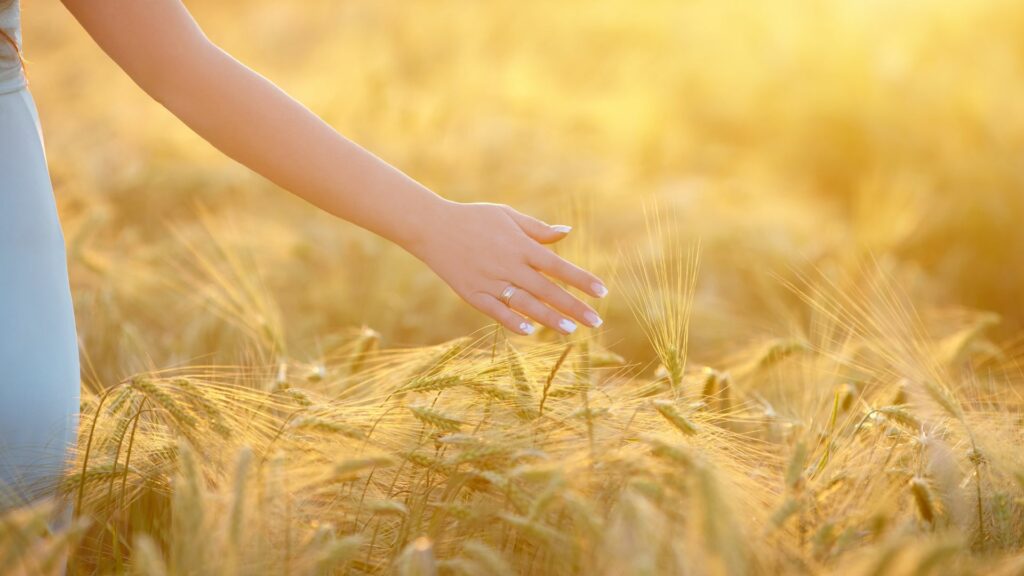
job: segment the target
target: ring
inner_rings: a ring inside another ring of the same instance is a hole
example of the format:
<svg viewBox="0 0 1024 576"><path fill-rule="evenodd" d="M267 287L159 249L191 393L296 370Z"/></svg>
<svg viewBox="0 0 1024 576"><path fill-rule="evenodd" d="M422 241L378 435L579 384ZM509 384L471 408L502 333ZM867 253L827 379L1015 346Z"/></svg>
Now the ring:
<svg viewBox="0 0 1024 576"><path fill-rule="evenodd" d="M507 306L510 306L510 301L512 297L518 288L514 284L509 284L502 292L498 299Z"/></svg>

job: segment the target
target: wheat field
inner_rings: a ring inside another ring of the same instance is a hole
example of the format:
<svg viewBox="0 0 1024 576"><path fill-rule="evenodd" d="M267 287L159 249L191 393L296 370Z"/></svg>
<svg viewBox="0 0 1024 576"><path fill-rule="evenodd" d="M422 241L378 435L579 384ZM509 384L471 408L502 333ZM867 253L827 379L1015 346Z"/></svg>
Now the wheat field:
<svg viewBox="0 0 1024 576"><path fill-rule="evenodd" d="M1020 306L1024 237L1024 6L1018 0L642 0L488 0L306 0L294 2L193 0L187 4L212 39L308 105L335 127L446 197L503 203L576 230L553 249L609 280L601 330L562 336L546 329L531 337L508 335L460 300L420 262L379 238L318 212L225 158L147 98L91 43L57 1L36 0L23 6L28 74L39 108L67 247L83 362L80 446L57 490L77 511L69 526L51 533L45 523L57 500L24 506L0 519L0 570L14 574L60 573L65 556L74 574L585 574L626 575L858 574L869 575L1024 574L1024 310Z"/></svg>

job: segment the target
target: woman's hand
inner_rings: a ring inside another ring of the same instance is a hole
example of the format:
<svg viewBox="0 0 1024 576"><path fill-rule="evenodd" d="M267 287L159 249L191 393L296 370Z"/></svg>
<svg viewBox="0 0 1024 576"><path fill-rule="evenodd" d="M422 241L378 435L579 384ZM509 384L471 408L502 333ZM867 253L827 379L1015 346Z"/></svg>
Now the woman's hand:
<svg viewBox="0 0 1024 576"><path fill-rule="evenodd" d="M569 227L551 226L499 204L462 204L445 200L340 134L274 85L221 50L204 35L180 0L133 2L98 2L87 0L63 0L94 39L140 86L214 146L282 187L333 214L399 244L425 262L464 299L514 332L530 334L534 328L524 316L567 334L577 328L574 320L596 328L602 322L593 310L551 280L558 280L599 298L608 292L598 278L566 261L541 245L562 239ZM509 284L518 287L506 305L499 299Z"/></svg>
<svg viewBox="0 0 1024 576"><path fill-rule="evenodd" d="M399 244L425 262L465 300L516 333L531 334L534 328L524 316L567 334L573 332L578 321L595 328L602 322L593 310L551 280L558 280L599 298L608 292L598 278L566 261L541 245L559 240L569 232L568 227L551 226L499 204L463 204L445 200L340 134L275 86L221 50L204 35L180 0L137 2L96 2L88 0L64 0L66 5L98 43L141 87L217 148L286 189L328 212ZM506 305L499 299L509 284L518 287Z"/></svg>
<svg viewBox="0 0 1024 576"><path fill-rule="evenodd" d="M563 239L570 230L569 226L552 226L520 213L508 206L489 203L459 203L443 200L437 207L437 211L421 220L424 226L404 247L434 270L463 299L514 332L529 335L535 328L524 316L531 318L564 334L574 332L577 320L590 327L598 327L602 321L594 310L547 277L562 281L596 297L604 297L608 291L599 278L560 257L542 245ZM517 288L506 305L500 299L502 292L511 284Z"/></svg>

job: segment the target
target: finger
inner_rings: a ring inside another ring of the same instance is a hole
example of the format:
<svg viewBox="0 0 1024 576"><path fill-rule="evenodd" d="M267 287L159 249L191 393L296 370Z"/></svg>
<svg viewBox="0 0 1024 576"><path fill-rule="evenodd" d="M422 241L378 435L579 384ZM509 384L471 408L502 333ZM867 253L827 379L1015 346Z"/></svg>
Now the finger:
<svg viewBox="0 0 1024 576"><path fill-rule="evenodd" d="M508 206L507 212L526 234L538 242L544 244L549 244L562 239L572 230L571 226L565 225L550 225L536 218L521 213Z"/></svg>
<svg viewBox="0 0 1024 576"><path fill-rule="evenodd" d="M564 334L570 334L576 330L577 326L575 322L545 305L525 289L518 289L513 294L509 302L512 308L545 325Z"/></svg>
<svg viewBox="0 0 1024 576"><path fill-rule="evenodd" d="M469 303L482 312L502 324L506 328L521 335L531 335L535 330L535 326L518 314L514 312L495 297L489 294L482 292L476 292L467 299Z"/></svg>
<svg viewBox="0 0 1024 576"><path fill-rule="evenodd" d="M599 327L603 322L599 315L593 309L571 294L535 270L528 268L516 282L520 286L524 288L538 300L568 315L593 328Z"/></svg>
<svg viewBox="0 0 1024 576"><path fill-rule="evenodd" d="M608 291L604 284L598 277L567 261L548 249L540 248L531 254L528 260L531 266L549 275L596 297L601 298L607 295Z"/></svg>

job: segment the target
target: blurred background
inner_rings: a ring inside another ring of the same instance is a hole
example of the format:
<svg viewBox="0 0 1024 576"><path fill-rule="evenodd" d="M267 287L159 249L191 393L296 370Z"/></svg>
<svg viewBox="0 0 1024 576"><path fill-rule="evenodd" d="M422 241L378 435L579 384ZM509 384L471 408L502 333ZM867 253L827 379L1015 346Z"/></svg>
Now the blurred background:
<svg viewBox="0 0 1024 576"><path fill-rule="evenodd" d="M699 0L626 2L622 0L302 0L193 0L187 3L208 37L289 92L342 132L446 197L464 201L502 202L555 223L577 226L562 252L611 280L612 295L602 303L604 344L633 361L650 355L620 289L622 263L647 255L644 206L657 205L682 244L702 240L702 264L690 343L697 358L713 358L744 342L803 331L798 302L782 281L831 268L855 270L867 259L884 265L922 308L996 311L1005 339L1018 333L1024 314L1017 304L1024 271L1019 261L1024 241L1024 6L1017 0ZM436 343L487 325L489 320L461 301L421 263L377 237L318 212L221 155L146 96L97 48L56 0L23 2L25 49L31 88L38 103L69 257L87 380L107 384L135 371L191 364L240 362L259 340L297 359L313 361L364 325L380 332L386 347Z"/></svg>

